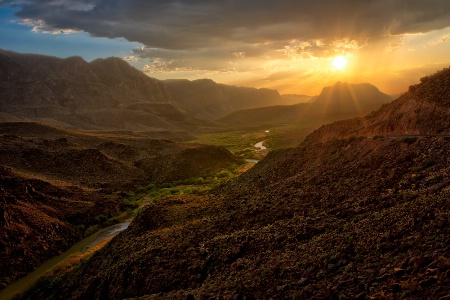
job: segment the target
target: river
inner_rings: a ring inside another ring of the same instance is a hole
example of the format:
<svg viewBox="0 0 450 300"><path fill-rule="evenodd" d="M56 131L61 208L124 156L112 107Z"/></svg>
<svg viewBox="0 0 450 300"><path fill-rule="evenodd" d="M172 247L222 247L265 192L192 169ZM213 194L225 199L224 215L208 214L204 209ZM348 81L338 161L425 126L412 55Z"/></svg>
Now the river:
<svg viewBox="0 0 450 300"><path fill-rule="evenodd" d="M261 141L259 142L254 145L255 148L259 148L259 150L265 150L268 148L264 146L263 143L265 141Z"/></svg>
<svg viewBox="0 0 450 300"><path fill-rule="evenodd" d="M70 249L56 257L52 258L41 265L35 270L7 287L0 293L0 299L5 300L12 299L15 294L24 292L29 289L46 273L54 268L73 254L86 251L87 249L113 237L128 227L131 221L131 219L118 224L102 229L90 236L73 245Z"/></svg>
<svg viewBox="0 0 450 300"><path fill-rule="evenodd" d="M44 274L53 269L59 264L75 253L83 252L109 238L113 237L128 227L131 221L131 219L122 223L116 224L106 228L102 229L90 236L73 245L70 249L56 257L52 258L41 265L35 270L7 287L0 293L0 299L5 300L12 299L14 295L25 292L33 286ZM268 149L263 144L264 141L260 141L253 146L259 149L259 151ZM255 159L245 159L249 162L256 163L259 161Z"/></svg>

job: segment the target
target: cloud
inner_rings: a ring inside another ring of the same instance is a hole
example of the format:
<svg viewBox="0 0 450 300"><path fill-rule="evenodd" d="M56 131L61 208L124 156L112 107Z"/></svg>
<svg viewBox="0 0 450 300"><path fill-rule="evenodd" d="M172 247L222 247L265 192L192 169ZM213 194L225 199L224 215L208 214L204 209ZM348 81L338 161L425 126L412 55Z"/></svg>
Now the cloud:
<svg viewBox="0 0 450 300"><path fill-rule="evenodd" d="M434 46L444 43L450 42L450 34L445 34L436 41L432 42L431 45Z"/></svg>
<svg viewBox="0 0 450 300"><path fill-rule="evenodd" d="M131 62L139 62L141 59L138 57L130 55L131 56L126 56L122 58L123 60Z"/></svg>
<svg viewBox="0 0 450 300"><path fill-rule="evenodd" d="M43 20L37 19L30 19L24 18L26 19L22 19L20 23L24 25L32 27L32 31L35 32L39 32L53 34L70 34L80 32L79 30L75 30L66 28L48 27Z"/></svg>
<svg viewBox="0 0 450 300"><path fill-rule="evenodd" d="M380 40L386 40L386 48L392 50L402 44L391 40L392 36L400 36L406 33L422 33L450 26L450 0L365 0L324 0L320 1L298 0L212 0L208 1L200 0L41 0L31 1L3 0L0 5L10 4L20 8L17 16L28 22L35 22L35 31L66 33L84 30L93 36L113 38L122 37L130 41L139 42L145 45L144 49L135 49L133 55L151 61L155 70L178 70L194 69L210 71L250 68L250 62L263 62L264 58L273 59L296 60L333 56L339 53L350 53Z"/></svg>

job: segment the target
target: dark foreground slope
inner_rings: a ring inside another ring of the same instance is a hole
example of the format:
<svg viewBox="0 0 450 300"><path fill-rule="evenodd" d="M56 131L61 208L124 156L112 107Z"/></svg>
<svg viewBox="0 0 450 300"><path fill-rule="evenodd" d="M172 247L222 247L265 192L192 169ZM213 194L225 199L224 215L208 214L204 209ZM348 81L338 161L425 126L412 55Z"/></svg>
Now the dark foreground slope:
<svg viewBox="0 0 450 300"><path fill-rule="evenodd" d="M120 191L127 190L139 184L154 182L169 182L175 180L200 176L216 172L237 162L230 152L218 147L191 144L187 145L165 140L151 139L145 136L118 134L97 134L65 130L34 123L0 123L0 251L1 257L0 274L1 288L32 270L41 263L66 249L82 236L90 225L98 223L100 219L109 218L128 208L127 203L123 202Z"/></svg>
<svg viewBox="0 0 450 300"><path fill-rule="evenodd" d="M437 136L369 138L362 136L345 139L333 139L324 143L313 139L297 148L273 151L248 172L207 196L181 196L160 201L145 208L125 231L83 265L57 288L59 293L49 292L57 299L119 299L128 298L151 299L361 299L447 299L450 292L450 241L448 234L450 227L450 145L447 138ZM435 84L446 90L445 84ZM35 297L44 297L38 291Z"/></svg>

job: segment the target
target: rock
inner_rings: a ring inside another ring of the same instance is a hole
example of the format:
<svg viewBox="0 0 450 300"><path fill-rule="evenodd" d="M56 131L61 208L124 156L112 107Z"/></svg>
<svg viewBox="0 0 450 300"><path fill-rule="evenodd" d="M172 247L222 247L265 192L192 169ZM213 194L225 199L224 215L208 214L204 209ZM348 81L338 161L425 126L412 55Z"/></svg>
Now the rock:
<svg viewBox="0 0 450 300"><path fill-rule="evenodd" d="M185 298L185 300L195 300L195 297L191 294L187 294Z"/></svg>
<svg viewBox="0 0 450 300"><path fill-rule="evenodd" d="M298 283L301 285L303 285L307 283L308 279L304 277L300 279Z"/></svg>
<svg viewBox="0 0 450 300"><path fill-rule="evenodd" d="M384 275L387 271L387 268L382 268L381 270L380 268L379 275L380 276Z"/></svg>
<svg viewBox="0 0 450 300"><path fill-rule="evenodd" d="M394 274L396 277L400 277L404 275L405 274L405 270L400 268L394 268Z"/></svg>
<svg viewBox="0 0 450 300"><path fill-rule="evenodd" d="M423 280L419 282L419 285L424 288L426 288L437 282L438 278L436 277L428 277L430 278L423 279Z"/></svg>

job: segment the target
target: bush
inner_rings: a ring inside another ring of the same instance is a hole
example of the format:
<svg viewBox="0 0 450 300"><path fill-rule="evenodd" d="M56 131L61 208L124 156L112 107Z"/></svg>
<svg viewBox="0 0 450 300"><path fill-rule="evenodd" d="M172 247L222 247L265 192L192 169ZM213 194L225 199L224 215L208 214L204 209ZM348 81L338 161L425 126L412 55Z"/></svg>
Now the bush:
<svg viewBox="0 0 450 300"><path fill-rule="evenodd" d="M147 191L151 191L157 188L157 186L153 183L151 183L147 185L146 188Z"/></svg>
<svg viewBox="0 0 450 300"><path fill-rule="evenodd" d="M402 141L407 144L410 145L414 143L415 141L416 143L417 138L415 137L405 137Z"/></svg>
<svg viewBox="0 0 450 300"><path fill-rule="evenodd" d="M94 225L92 226L91 226L85 231L84 236L87 237L93 234L98 231L99 227L98 225Z"/></svg>
<svg viewBox="0 0 450 300"><path fill-rule="evenodd" d="M169 190L171 194L176 194L180 192L180 189L178 188L172 188Z"/></svg>
<svg viewBox="0 0 450 300"><path fill-rule="evenodd" d="M95 218L96 222L99 223L103 223L107 221L108 219L108 217L106 215L102 214L100 215L99 215L96 217Z"/></svg>
<svg viewBox="0 0 450 300"><path fill-rule="evenodd" d="M429 158L430 159L425 160L424 165L425 168L431 167L431 166L435 165L435 161L433 159Z"/></svg>
<svg viewBox="0 0 450 300"><path fill-rule="evenodd" d="M204 181L205 180L201 177L199 177L195 179L194 183L197 184L202 184Z"/></svg>
<svg viewBox="0 0 450 300"><path fill-rule="evenodd" d="M230 172L223 170L225 171L222 171L216 174L217 179L218 178L222 178L229 177L232 175Z"/></svg>

